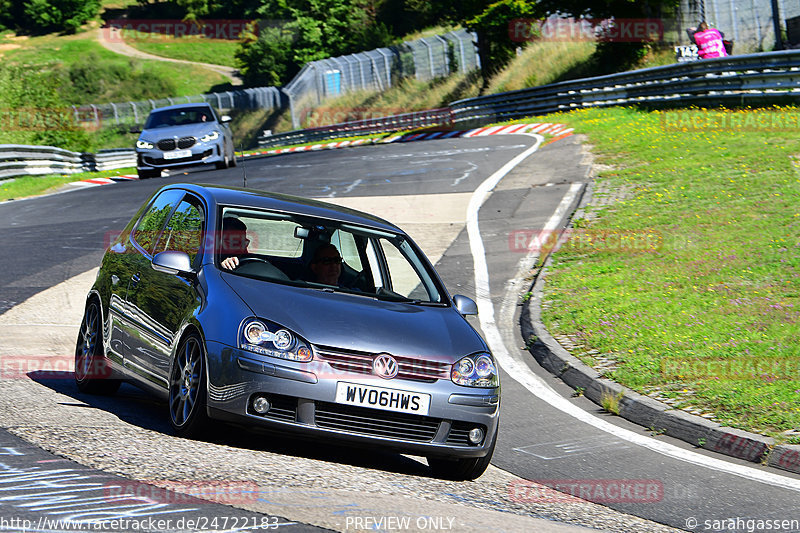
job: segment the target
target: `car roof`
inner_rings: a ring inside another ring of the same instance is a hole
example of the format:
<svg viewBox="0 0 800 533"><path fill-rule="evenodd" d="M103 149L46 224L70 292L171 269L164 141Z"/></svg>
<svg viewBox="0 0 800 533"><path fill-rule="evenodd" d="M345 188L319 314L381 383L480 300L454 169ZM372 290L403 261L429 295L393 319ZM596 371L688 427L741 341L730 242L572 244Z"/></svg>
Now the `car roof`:
<svg viewBox="0 0 800 533"><path fill-rule="evenodd" d="M195 103L188 103L178 104L156 108L150 111L153 112L158 112L168 110L177 110L189 108L194 108L203 106L207 107L211 107L209 103L203 102L199 102Z"/></svg>
<svg viewBox="0 0 800 533"><path fill-rule="evenodd" d="M204 184L196 184L178 183L165 186L160 191L171 189L181 189L193 192L205 200L214 209L219 206L241 207L261 209L333 220L368 227L374 229L405 235L401 229L388 221L367 213L317 200L279 193L275 193L252 189Z"/></svg>

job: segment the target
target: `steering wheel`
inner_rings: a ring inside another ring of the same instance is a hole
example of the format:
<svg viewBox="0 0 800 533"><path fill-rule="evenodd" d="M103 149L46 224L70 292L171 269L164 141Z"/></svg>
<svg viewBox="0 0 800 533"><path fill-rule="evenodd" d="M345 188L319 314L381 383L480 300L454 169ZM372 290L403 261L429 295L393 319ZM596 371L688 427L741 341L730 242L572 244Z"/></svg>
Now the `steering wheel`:
<svg viewBox="0 0 800 533"><path fill-rule="evenodd" d="M366 268L358 273L351 283L348 284L348 287L352 289L356 289L360 291L366 289L362 285L367 279L367 275Z"/></svg>
<svg viewBox="0 0 800 533"><path fill-rule="evenodd" d="M245 265L245 263L252 262L258 262L271 265L272 266L270 262L264 259L256 257L245 257L239 259L239 263L236 268L237 269Z"/></svg>
<svg viewBox="0 0 800 533"><path fill-rule="evenodd" d="M285 274L276 267L269 261L265 259L257 257L245 257L239 259L239 264L236 268L235 271L240 273L263 276L286 278Z"/></svg>

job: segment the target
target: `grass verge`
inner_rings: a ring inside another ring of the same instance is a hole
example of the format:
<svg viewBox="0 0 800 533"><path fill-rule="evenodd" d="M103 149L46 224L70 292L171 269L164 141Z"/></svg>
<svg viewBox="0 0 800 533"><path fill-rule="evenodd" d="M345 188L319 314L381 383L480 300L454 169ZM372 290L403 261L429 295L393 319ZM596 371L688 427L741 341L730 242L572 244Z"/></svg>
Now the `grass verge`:
<svg viewBox="0 0 800 533"><path fill-rule="evenodd" d="M141 51L163 57L234 67L236 66L235 53L240 43L235 40L209 39L199 36L190 36L176 37L168 35L153 34L135 31L125 32L125 43Z"/></svg>
<svg viewBox="0 0 800 533"><path fill-rule="evenodd" d="M565 123L588 135L600 162L613 168L600 174L600 187L623 195L615 202L599 198L607 206L589 210L591 221L578 220L569 240L554 256L554 264L547 277L544 322L553 333L568 336L585 351L581 357L590 366L600 358L615 364L605 377L694 412L713 415L722 424L775 436L779 442L800 442L800 326L800 175L798 163L800 132L787 126L771 133L760 129L769 116L797 116L798 109L751 109L723 112L702 110L648 112L619 108L549 115L542 120ZM729 124L748 127L712 127L722 112Z"/></svg>
<svg viewBox="0 0 800 533"><path fill-rule="evenodd" d="M0 181L0 201L4 201L40 195L54 192L66 184L87 179L136 174L135 167L97 172L90 172L65 175L27 176Z"/></svg>
<svg viewBox="0 0 800 533"><path fill-rule="evenodd" d="M143 92L141 85L149 79L150 84L163 85L170 94L158 94L157 97L197 95L208 92L212 87L226 84L230 81L225 77L202 67L178 63L149 60L133 59L113 53L99 45L94 30L73 35L63 36L54 34L29 37L13 40L20 47L4 50L1 56L3 62L22 64L49 69L59 66L69 69L72 65L85 65L88 58L98 71L93 74L97 87L88 99L86 95L68 95L77 104L116 102L141 99ZM120 75L131 71L135 76Z"/></svg>

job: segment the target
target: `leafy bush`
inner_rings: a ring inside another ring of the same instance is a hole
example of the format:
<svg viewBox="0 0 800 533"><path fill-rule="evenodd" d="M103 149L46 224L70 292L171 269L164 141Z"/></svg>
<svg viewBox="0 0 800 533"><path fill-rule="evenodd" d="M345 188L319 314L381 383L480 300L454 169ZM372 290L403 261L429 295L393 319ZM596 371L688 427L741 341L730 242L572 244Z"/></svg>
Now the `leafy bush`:
<svg viewBox="0 0 800 533"><path fill-rule="evenodd" d="M63 66L54 67L61 80L62 94L65 101L74 104L82 104L88 102L133 101L162 98L166 95L173 95L178 91L173 79L149 74L139 69L133 61L122 62L118 60L104 59L92 52L67 67Z"/></svg>
<svg viewBox="0 0 800 533"><path fill-rule="evenodd" d="M90 151L93 146L93 140L89 133L78 125L70 108L60 95L60 79L51 72L31 70L23 67L0 64L0 119L4 125L0 130L0 143L31 144L50 145L76 151Z"/></svg>

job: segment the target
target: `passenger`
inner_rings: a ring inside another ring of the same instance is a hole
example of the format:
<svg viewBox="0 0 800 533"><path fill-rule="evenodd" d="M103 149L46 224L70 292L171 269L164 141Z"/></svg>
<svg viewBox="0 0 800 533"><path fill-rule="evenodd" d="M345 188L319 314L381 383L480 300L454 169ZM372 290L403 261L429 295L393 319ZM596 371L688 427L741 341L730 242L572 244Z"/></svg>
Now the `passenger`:
<svg viewBox="0 0 800 533"><path fill-rule="evenodd" d="M222 222L221 244L220 249L221 265L224 269L233 270L239 266L239 256L248 254L248 246L250 242L247 236L247 227L242 221L237 218L231 217L225 217Z"/></svg>
<svg viewBox="0 0 800 533"><path fill-rule="evenodd" d="M319 246L316 250L310 264L310 269L315 282L328 285L336 286L340 286L339 279L342 272L342 259L335 245L328 243Z"/></svg>
<svg viewBox="0 0 800 533"><path fill-rule="evenodd" d="M709 59L713 58L724 57L728 55L726 51L724 41L724 36L719 30L709 27L707 23L704 21L699 24L697 31L694 35L694 39L697 46L700 59Z"/></svg>

